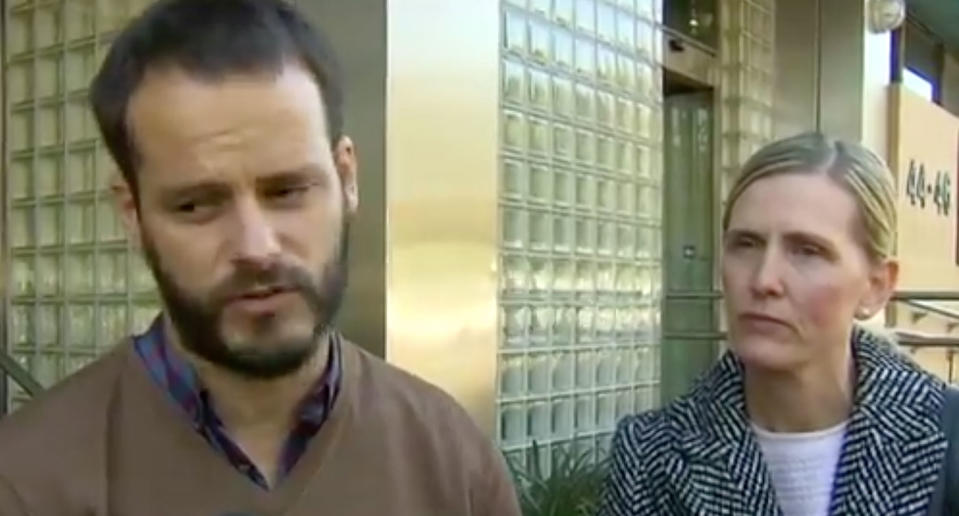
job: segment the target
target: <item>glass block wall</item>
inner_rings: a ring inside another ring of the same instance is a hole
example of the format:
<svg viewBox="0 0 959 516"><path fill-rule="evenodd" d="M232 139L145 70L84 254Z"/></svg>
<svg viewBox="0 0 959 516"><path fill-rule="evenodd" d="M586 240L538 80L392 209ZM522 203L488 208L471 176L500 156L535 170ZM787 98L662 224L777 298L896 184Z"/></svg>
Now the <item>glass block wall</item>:
<svg viewBox="0 0 959 516"><path fill-rule="evenodd" d="M501 257L498 435L500 446L516 460L527 462L533 441L542 445L541 464L548 472L555 449L606 451L618 418L658 404L660 312L662 276L661 248L662 138L661 6L656 0L502 0L500 213Z"/></svg>
<svg viewBox="0 0 959 516"><path fill-rule="evenodd" d="M100 139L87 102L87 87L106 51L112 33L147 1L125 0L83 0L49 1L11 0L5 3L3 78L6 95L5 105L7 150L2 169L4 173L2 273L4 347L44 386L49 386L112 347L120 337L145 326L158 309L151 274L128 245L109 196L108 184L115 167ZM7 392L14 408L24 397L11 380Z"/></svg>
<svg viewBox="0 0 959 516"><path fill-rule="evenodd" d="M720 45L722 112L720 118L722 137L723 192L727 192L729 186L748 157L773 137L774 56L775 0L721 0Z"/></svg>

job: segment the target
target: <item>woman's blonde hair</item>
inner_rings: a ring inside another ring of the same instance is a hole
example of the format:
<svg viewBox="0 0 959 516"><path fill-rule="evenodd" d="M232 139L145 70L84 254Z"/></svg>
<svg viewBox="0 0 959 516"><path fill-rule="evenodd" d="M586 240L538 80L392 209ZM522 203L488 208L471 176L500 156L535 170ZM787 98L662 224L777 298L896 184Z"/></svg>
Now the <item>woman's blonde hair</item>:
<svg viewBox="0 0 959 516"><path fill-rule="evenodd" d="M892 174L885 162L873 152L858 144L829 138L819 133L809 132L776 141L762 148L747 161L728 195L722 221L724 231L728 229L732 208L738 199L749 186L761 179L783 174L825 174L852 195L856 202L860 216L864 249L871 260L880 261L891 257L894 251L896 230L896 195Z"/></svg>

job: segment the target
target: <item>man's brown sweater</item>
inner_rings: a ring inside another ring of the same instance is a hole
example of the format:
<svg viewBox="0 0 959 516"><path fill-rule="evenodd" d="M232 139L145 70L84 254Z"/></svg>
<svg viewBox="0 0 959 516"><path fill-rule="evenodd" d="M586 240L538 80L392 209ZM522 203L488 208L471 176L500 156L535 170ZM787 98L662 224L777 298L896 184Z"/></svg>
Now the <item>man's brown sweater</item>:
<svg viewBox="0 0 959 516"><path fill-rule="evenodd" d="M237 471L196 432L180 409L151 379L129 342L0 422L0 516L430 516L519 516L516 496L499 452L449 395L373 357L353 345L343 341L343 380L341 392L329 418L288 477L272 490L264 490Z"/></svg>

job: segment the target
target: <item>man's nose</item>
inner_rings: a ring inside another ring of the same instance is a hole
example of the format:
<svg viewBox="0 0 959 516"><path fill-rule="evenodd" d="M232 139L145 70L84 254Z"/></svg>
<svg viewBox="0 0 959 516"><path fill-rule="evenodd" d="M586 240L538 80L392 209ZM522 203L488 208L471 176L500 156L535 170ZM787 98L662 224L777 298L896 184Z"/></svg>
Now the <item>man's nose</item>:
<svg viewBox="0 0 959 516"><path fill-rule="evenodd" d="M278 236L275 228L267 213L254 200L248 200L237 203L235 244L233 256L233 260L236 265L256 269L265 269L275 264L280 255L280 245Z"/></svg>

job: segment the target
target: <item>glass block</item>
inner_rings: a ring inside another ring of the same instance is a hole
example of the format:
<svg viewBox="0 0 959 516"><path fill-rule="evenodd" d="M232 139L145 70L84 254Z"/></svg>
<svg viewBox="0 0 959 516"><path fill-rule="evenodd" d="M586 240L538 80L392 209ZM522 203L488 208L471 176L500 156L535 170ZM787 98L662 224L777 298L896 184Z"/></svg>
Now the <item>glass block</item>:
<svg viewBox="0 0 959 516"><path fill-rule="evenodd" d="M512 404L504 407L502 411L500 427L501 427L500 437L505 444L517 444L522 443L526 440L527 434L526 424L527 416L524 406L520 404Z"/></svg>
<svg viewBox="0 0 959 516"><path fill-rule="evenodd" d="M630 11L619 10L616 15L616 40L620 47L632 51L635 47L635 28L636 20Z"/></svg>
<svg viewBox="0 0 959 516"><path fill-rule="evenodd" d="M97 185L96 184L95 153L92 149L88 149L72 152L68 156L68 164L64 169L64 174L66 181L66 190L68 194L91 192L95 191Z"/></svg>
<svg viewBox="0 0 959 516"><path fill-rule="evenodd" d="M39 245L44 246L61 244L63 242L61 233L62 227L61 211L61 206L57 205L42 205L37 208L37 240Z"/></svg>
<svg viewBox="0 0 959 516"><path fill-rule="evenodd" d="M635 280L634 290L645 300L651 300L651 279L650 270L646 267L641 267L637 270L637 274Z"/></svg>
<svg viewBox="0 0 959 516"><path fill-rule="evenodd" d="M554 29L553 34L553 61L556 66L562 69L569 70L574 70L574 38L570 32L562 29Z"/></svg>
<svg viewBox="0 0 959 516"><path fill-rule="evenodd" d="M594 77L596 69L595 59L596 49L596 45L592 40L581 38L577 38L575 44L575 67L576 73L585 78L590 79Z"/></svg>
<svg viewBox="0 0 959 516"><path fill-rule="evenodd" d="M617 234L616 255L621 258L629 259L635 256L635 236L636 232L634 226L620 224L617 229ZM630 288L624 289L626 290L632 289Z"/></svg>
<svg viewBox="0 0 959 516"><path fill-rule="evenodd" d="M11 309L12 315L10 333L13 346L25 346L34 341L34 333L35 329L34 322L34 307L30 305L14 304Z"/></svg>
<svg viewBox="0 0 959 516"><path fill-rule="evenodd" d="M98 293L110 293L117 294L126 292L126 253L121 251L105 251L100 253L97 259L98 264L96 270L99 282L98 289Z"/></svg>
<svg viewBox="0 0 959 516"><path fill-rule="evenodd" d="M35 245L33 223L34 218L33 207L27 205L26 207L14 208L9 211L10 240L10 244L14 249L27 247Z"/></svg>
<svg viewBox="0 0 959 516"><path fill-rule="evenodd" d="M530 106L545 111L549 111L551 107L550 95L551 91L550 76L545 73L537 71L529 71L529 98Z"/></svg>
<svg viewBox="0 0 959 516"><path fill-rule="evenodd" d="M502 195L509 198L518 199L524 198L526 193L526 184L527 180L526 165L519 161L506 159L503 162L502 168L503 172L502 190Z"/></svg>
<svg viewBox="0 0 959 516"><path fill-rule="evenodd" d="M589 86L581 85L577 85L575 92L575 107L576 117L581 123L589 124L593 122L595 118L595 90Z"/></svg>
<svg viewBox="0 0 959 516"><path fill-rule="evenodd" d="M576 252L582 254L593 254L596 249L596 221L589 219L578 219L576 222Z"/></svg>
<svg viewBox="0 0 959 516"><path fill-rule="evenodd" d="M608 293L613 292L615 284L615 273L613 264L607 262L603 262L597 265L597 287L601 292Z"/></svg>
<svg viewBox="0 0 959 516"><path fill-rule="evenodd" d="M617 419L616 412L616 395L612 392L599 394L597 401L597 417L600 428L606 428L613 427L615 424Z"/></svg>
<svg viewBox="0 0 959 516"><path fill-rule="evenodd" d="M569 397L565 397L553 400L552 417L552 432L553 436L563 438L572 436L574 429L574 406L573 399Z"/></svg>
<svg viewBox="0 0 959 516"><path fill-rule="evenodd" d="M615 207L616 194L614 190L615 186L615 182L602 178L597 178L595 183L596 185L596 205L599 210L610 212L614 211ZM601 142L604 138L600 136L599 141ZM609 141L608 139L607 139L607 146ZM602 147L601 143L598 147Z"/></svg>
<svg viewBox="0 0 959 516"><path fill-rule="evenodd" d="M37 158L35 170L35 178L37 190L36 193L39 197L58 195L62 193L63 176L63 161L61 155L57 154L50 155L42 155Z"/></svg>
<svg viewBox="0 0 959 516"><path fill-rule="evenodd" d="M537 21L531 21L529 24L530 50L530 56L539 63L548 63L551 59L550 52L551 36L549 27L545 24Z"/></svg>
<svg viewBox="0 0 959 516"><path fill-rule="evenodd" d="M92 304L74 304L68 307L69 342L68 345L72 348L88 348L92 349L96 347L94 325L95 315L95 311Z"/></svg>
<svg viewBox="0 0 959 516"><path fill-rule="evenodd" d="M503 288L509 290L525 290L528 288L529 276L529 266L527 260L523 257L504 257L503 273L500 275L503 280Z"/></svg>
<svg viewBox="0 0 959 516"><path fill-rule="evenodd" d="M520 104L526 103L526 91L525 68L520 64L510 61L505 61L503 67L503 88L502 93L504 101Z"/></svg>
<svg viewBox="0 0 959 516"><path fill-rule="evenodd" d="M67 294L92 294L94 291L94 263L92 254L88 252L71 251L67 256L67 268L65 272L66 280L66 290Z"/></svg>
<svg viewBox="0 0 959 516"><path fill-rule="evenodd" d="M635 107L633 103L628 100L618 96L615 101L616 126L621 131L628 134L632 134L635 129Z"/></svg>
<svg viewBox="0 0 959 516"><path fill-rule="evenodd" d="M661 298L662 290L662 269L660 265L649 269L650 276L649 285L649 289L650 297L657 299Z"/></svg>
<svg viewBox="0 0 959 516"><path fill-rule="evenodd" d="M127 336L126 307L121 304L105 304L100 305L100 317L98 321L98 329L97 344L107 346L113 345L121 339Z"/></svg>
<svg viewBox="0 0 959 516"><path fill-rule="evenodd" d="M583 261L576 264L576 290L582 293L592 293L596 290L595 276L596 272L594 263L590 261Z"/></svg>
<svg viewBox="0 0 959 516"><path fill-rule="evenodd" d="M10 118L10 133L7 135L10 139L10 151L21 151L30 148L33 144L33 132L34 120L32 111L18 111L13 113Z"/></svg>
<svg viewBox="0 0 959 516"><path fill-rule="evenodd" d="M14 296L30 296L35 292L34 281L36 277L34 266L34 259L31 255L30 256L15 257L11 259L11 282L12 292Z"/></svg>
<svg viewBox="0 0 959 516"><path fill-rule="evenodd" d="M124 230L119 217L111 203L101 202L96 206L97 216L97 230L96 235L99 242L107 242L124 239Z"/></svg>
<svg viewBox="0 0 959 516"><path fill-rule="evenodd" d="M644 146L637 146L635 149L635 168L636 174L640 177L652 177L652 166L650 154L650 150Z"/></svg>
<svg viewBox="0 0 959 516"><path fill-rule="evenodd" d="M567 391L573 387L574 373L574 364L573 353L565 351L553 352L552 388L553 392L563 392Z"/></svg>
<svg viewBox="0 0 959 516"><path fill-rule="evenodd" d="M552 265L549 259L535 258L530 258L529 263L531 278L530 284L533 290L542 291L548 290L552 281Z"/></svg>
<svg viewBox="0 0 959 516"><path fill-rule="evenodd" d="M523 395L526 389L524 382L525 370L525 357L522 355L509 355L501 357L500 368L500 392L503 397L509 398Z"/></svg>
<svg viewBox="0 0 959 516"><path fill-rule="evenodd" d="M631 309L621 307L616 309L614 330L617 338L625 342L631 342L631 336L634 331L634 323ZM622 285L631 285L633 273L632 267L625 266L616 272L618 275L629 276L629 279L623 281ZM613 359L618 361L618 355ZM624 291L628 289L624 288Z"/></svg>
<svg viewBox="0 0 959 516"><path fill-rule="evenodd" d="M630 216L634 214L635 198L635 184L628 182L619 182L616 193L617 202L616 203L616 211L625 216Z"/></svg>
<svg viewBox="0 0 959 516"><path fill-rule="evenodd" d="M550 390L550 378L552 367L552 359L550 353L537 353L528 356L528 392L535 395L547 394Z"/></svg>
<svg viewBox="0 0 959 516"><path fill-rule="evenodd" d="M546 402L538 402L530 404L528 418L528 436L537 439L546 439L550 437L551 426L550 403Z"/></svg>
<svg viewBox="0 0 959 516"><path fill-rule="evenodd" d="M612 95L603 91L599 91L596 96L597 104L597 120L600 125L611 127L615 125L613 112L614 108L614 100Z"/></svg>
<svg viewBox="0 0 959 516"><path fill-rule="evenodd" d="M31 168L31 163L29 159L14 159L10 161L9 170L9 181L8 186L11 199L16 200L27 198L33 195L32 191L34 174Z"/></svg>
<svg viewBox="0 0 959 516"><path fill-rule="evenodd" d="M635 154L636 152L634 146L624 141L618 141L615 143L616 147L616 159L617 169L621 174L631 175L635 173Z"/></svg>
<svg viewBox="0 0 959 516"><path fill-rule="evenodd" d="M65 2L64 7L67 11L65 15L66 28L65 26L66 38L71 41L91 36L95 30L95 26L96 10L88 3Z"/></svg>
<svg viewBox="0 0 959 516"><path fill-rule="evenodd" d="M554 216L553 223L553 241L554 245L553 249L558 253L568 253L572 251L573 243L573 223L571 217L561 216Z"/></svg>
<svg viewBox="0 0 959 516"><path fill-rule="evenodd" d="M513 10L506 10L505 16L504 43L504 47L507 51L519 54L525 54L527 47L527 25L526 18L521 14Z"/></svg>
<svg viewBox="0 0 959 516"><path fill-rule="evenodd" d="M614 385L615 381L615 360L616 356L612 349L601 349L597 355L598 359L597 374L596 378L597 386L604 387ZM612 328L612 321L610 321L609 327ZM600 317L605 320L605 315ZM610 313L610 318L612 318Z"/></svg>
<svg viewBox="0 0 959 516"><path fill-rule="evenodd" d="M597 141L596 162L599 167L611 171L614 169L614 145L612 139L604 136L598 136Z"/></svg>
<svg viewBox="0 0 959 516"><path fill-rule="evenodd" d="M535 118L530 117L529 120L529 151L534 154L547 155L551 149L550 138L550 129L549 122L543 119Z"/></svg>
<svg viewBox="0 0 959 516"><path fill-rule="evenodd" d="M553 87L553 114L563 117L572 118L575 111L574 102L573 84L569 80L554 76L552 79Z"/></svg>
<svg viewBox="0 0 959 516"><path fill-rule="evenodd" d="M6 42L9 46L9 50L11 54L16 54L27 51L32 48L33 30L33 25L32 14L30 10L19 12L9 12L8 27L9 31Z"/></svg>
<svg viewBox="0 0 959 516"><path fill-rule="evenodd" d="M161 311L159 304L144 304L142 303L132 306L133 316L132 327L128 331L139 334L147 331Z"/></svg>
<svg viewBox="0 0 959 516"><path fill-rule="evenodd" d="M632 265L621 264L616 267L615 291L622 293L629 293L634 289L635 283L635 270ZM632 234L632 230L627 226L623 228Z"/></svg>
<svg viewBox="0 0 959 516"><path fill-rule="evenodd" d="M594 308L590 306L578 307L576 311L576 325L577 335L580 340L592 338L594 326ZM592 352L579 352L577 355L577 385L581 387L588 387L592 385ZM588 366L588 371L581 368Z"/></svg>
<svg viewBox="0 0 959 516"><path fill-rule="evenodd" d="M57 106L40 107L37 112L36 128L39 146L49 146L62 143L64 127L61 122L62 112L61 108Z"/></svg>
<svg viewBox="0 0 959 516"><path fill-rule="evenodd" d="M64 37L63 27L61 22L62 18L59 6L55 5L37 5L34 20L35 38L34 43L38 49L50 46L60 42Z"/></svg>
<svg viewBox="0 0 959 516"><path fill-rule="evenodd" d="M529 237L530 247L535 250L548 250L551 246L551 217L548 213L538 212L534 212L529 215L530 225L530 235Z"/></svg>
<svg viewBox="0 0 959 516"><path fill-rule="evenodd" d="M60 282L61 272L60 259L59 255L47 254L40 254L37 259L37 288L38 294L50 296L60 293Z"/></svg>
<svg viewBox="0 0 959 516"><path fill-rule="evenodd" d="M576 136L576 159L580 162L587 166L592 166L595 161L595 137L592 132L584 131L577 131ZM577 197L579 196L579 192L577 192Z"/></svg>
<svg viewBox="0 0 959 516"><path fill-rule="evenodd" d="M506 247L517 248L523 248L529 240L527 232L528 218L528 214L520 210L510 209L504 212L504 217L503 242Z"/></svg>
<svg viewBox="0 0 959 516"><path fill-rule="evenodd" d="M95 211L92 201L74 201L67 204L67 239L70 244L88 243L95 241L94 225L95 223Z"/></svg>
<svg viewBox="0 0 959 516"><path fill-rule="evenodd" d="M60 306L49 304L41 304L37 309L36 316L37 346L49 346L56 345L59 340L59 334L61 325Z"/></svg>
<svg viewBox="0 0 959 516"><path fill-rule="evenodd" d="M580 431L590 431L596 428L595 398L591 395L581 395L576 397L576 429ZM589 446L591 447L591 442Z"/></svg>
<svg viewBox="0 0 959 516"><path fill-rule="evenodd" d="M636 36L635 47L638 55L648 58L654 58L656 54L655 41L657 33L654 28L653 23L647 20L639 19L636 25Z"/></svg>
<svg viewBox="0 0 959 516"><path fill-rule="evenodd" d="M615 236L616 226L614 222L606 221L598 221L598 253L603 256L612 256L615 250L616 244Z"/></svg>
<svg viewBox="0 0 959 516"><path fill-rule="evenodd" d="M529 0L529 10L543 16L549 16L551 12L551 0Z"/></svg>
<svg viewBox="0 0 959 516"><path fill-rule="evenodd" d="M46 388L53 386L61 376L62 370L60 356L55 353L39 353L33 357L31 371L32 375L36 381Z"/></svg>
<svg viewBox="0 0 959 516"><path fill-rule="evenodd" d="M554 271L555 275L553 279L553 290L557 292L570 292L573 288L573 265L571 261L563 259L565 260L558 260L554 262Z"/></svg>
<svg viewBox="0 0 959 516"><path fill-rule="evenodd" d="M658 351L655 346L641 346L637 348L637 375L636 377L638 382L652 382L658 380L659 360Z"/></svg>
<svg viewBox="0 0 959 516"><path fill-rule="evenodd" d="M531 338L541 342L548 342L548 338L553 324L554 311L552 307L537 307L532 312Z"/></svg>
<svg viewBox="0 0 959 516"><path fill-rule="evenodd" d="M611 48L605 45L599 45L597 51L597 79L602 83L610 85L615 84L615 69L616 59L615 54Z"/></svg>
<svg viewBox="0 0 959 516"><path fill-rule="evenodd" d="M525 306L508 306L504 308L504 319L506 337L511 340L520 339L525 339L530 322L530 309Z"/></svg>
<svg viewBox="0 0 959 516"><path fill-rule="evenodd" d="M62 56L59 54L50 54L36 58L36 80L34 84L36 89L34 93L37 97L42 98L57 95L61 93L60 83L62 66Z"/></svg>
<svg viewBox="0 0 959 516"><path fill-rule="evenodd" d="M613 42L616 38L616 33L615 12L612 6L604 0L599 0L597 3L597 37L602 40L608 42Z"/></svg>
<svg viewBox="0 0 959 516"><path fill-rule="evenodd" d="M573 337L576 318L576 309L571 307L558 308L554 322L553 336L555 345L560 345L570 341Z"/></svg>
<svg viewBox="0 0 959 516"><path fill-rule="evenodd" d="M553 124L553 140L554 150L553 157L567 160L571 160L573 155L573 143L572 128L562 124Z"/></svg>
<svg viewBox="0 0 959 516"><path fill-rule="evenodd" d="M595 30L595 8L596 10L595 0L576 0L576 25L577 29L591 35Z"/></svg>
<svg viewBox="0 0 959 516"><path fill-rule="evenodd" d="M506 147L519 151L525 152L527 145L526 141L527 137L526 120L522 114L514 112L506 112L504 115L505 121L504 126L504 143Z"/></svg>
<svg viewBox="0 0 959 516"><path fill-rule="evenodd" d="M644 412L649 410L658 406L660 397L658 385L651 385L637 389L635 396L636 398L636 412Z"/></svg>
<svg viewBox="0 0 959 516"><path fill-rule="evenodd" d="M620 54L616 59L616 83L618 87L632 95L636 87L636 71L634 62L628 56Z"/></svg>
<svg viewBox="0 0 959 516"><path fill-rule="evenodd" d="M155 289L155 281L153 273L149 268L143 258L137 254L130 256L130 269L128 282L130 291L141 294L153 293Z"/></svg>
<svg viewBox="0 0 959 516"><path fill-rule="evenodd" d="M555 196L555 204L562 206L571 204L574 196L573 191L572 173L563 169L556 169L554 173L553 191Z"/></svg>
<svg viewBox="0 0 959 516"><path fill-rule="evenodd" d="M653 256L652 244L653 245L652 239L653 231L650 227L640 226L637 231L637 236L636 257L641 259L650 258Z"/></svg>
<svg viewBox="0 0 959 516"><path fill-rule="evenodd" d="M569 27L573 26L574 18L573 0L553 0L553 18L558 24Z"/></svg>
<svg viewBox="0 0 959 516"><path fill-rule="evenodd" d="M24 62L16 64L8 64L5 70L7 77L7 84L9 99L10 104L18 103L31 98L34 92L33 83L33 71L31 62Z"/></svg>

